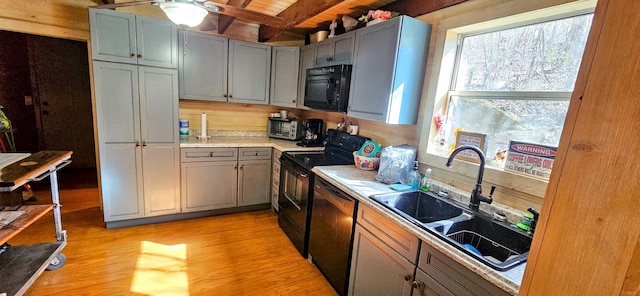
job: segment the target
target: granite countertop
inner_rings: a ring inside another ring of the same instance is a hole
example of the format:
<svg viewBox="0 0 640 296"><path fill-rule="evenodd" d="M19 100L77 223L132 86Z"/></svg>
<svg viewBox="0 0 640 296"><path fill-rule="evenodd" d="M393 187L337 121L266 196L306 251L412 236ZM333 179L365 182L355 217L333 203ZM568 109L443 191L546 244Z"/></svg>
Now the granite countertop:
<svg viewBox="0 0 640 296"><path fill-rule="evenodd" d="M321 177L361 202L375 209L384 214L416 235L419 239L435 248L498 287L513 295L518 294L526 263L515 267L513 269L503 272L492 269L426 231L411 223L390 210L369 198L369 195L393 192L389 185L379 182L375 180L376 171L365 171L350 165L343 166L323 166L315 167L311 170L318 176ZM441 186L445 184L438 184Z"/></svg>
<svg viewBox="0 0 640 296"><path fill-rule="evenodd" d="M183 148L210 147L272 147L283 152L288 151L323 151L325 147L303 147L297 145L298 141L285 140L281 139L269 138L265 132L234 132L225 131L223 132L209 132L210 137L201 140L192 135L180 137L180 147Z"/></svg>

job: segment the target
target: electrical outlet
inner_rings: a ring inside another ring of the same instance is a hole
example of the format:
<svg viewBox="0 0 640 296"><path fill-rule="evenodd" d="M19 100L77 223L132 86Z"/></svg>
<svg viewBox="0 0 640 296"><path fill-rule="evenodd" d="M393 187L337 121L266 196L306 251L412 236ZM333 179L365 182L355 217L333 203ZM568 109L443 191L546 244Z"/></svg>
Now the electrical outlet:
<svg viewBox="0 0 640 296"><path fill-rule="evenodd" d="M33 105L33 100L31 96L27 96L23 97L25 98L25 104L26 106L30 106Z"/></svg>

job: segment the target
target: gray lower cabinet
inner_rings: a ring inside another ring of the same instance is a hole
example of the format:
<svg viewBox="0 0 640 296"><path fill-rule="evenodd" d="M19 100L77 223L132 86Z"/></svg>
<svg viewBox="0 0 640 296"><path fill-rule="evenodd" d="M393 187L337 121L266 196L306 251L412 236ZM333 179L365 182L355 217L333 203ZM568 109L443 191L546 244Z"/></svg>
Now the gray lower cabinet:
<svg viewBox="0 0 640 296"><path fill-rule="evenodd" d="M201 33L184 30L179 31L179 60L180 98L186 99L227 102L227 77L228 39L222 37Z"/></svg>
<svg viewBox="0 0 640 296"><path fill-rule="evenodd" d="M382 122L389 124L416 124L424 79L431 27L431 25L406 16L400 16L384 22L355 31L355 48L349 104L347 114L354 117Z"/></svg>
<svg viewBox="0 0 640 296"><path fill-rule="evenodd" d="M239 153L238 192L238 206L244 206L264 204L268 204L270 201L271 191L270 193L271 183L271 162L272 148L239 148Z"/></svg>
<svg viewBox="0 0 640 296"><path fill-rule="evenodd" d="M291 47L277 46L272 48L271 71L270 105L295 108L297 106L298 86L298 77L300 54L300 47Z"/></svg>
<svg viewBox="0 0 640 296"><path fill-rule="evenodd" d="M240 103L261 104L265 105L269 104L269 93L271 69L271 46L262 44L233 40L229 40L228 83L228 101L233 102Z"/></svg>
<svg viewBox="0 0 640 296"><path fill-rule="evenodd" d="M413 279L420 242L418 238L390 219L364 204L360 203L358 211L356 228L354 236L349 287L349 295L411 295Z"/></svg>
<svg viewBox="0 0 640 296"><path fill-rule="evenodd" d="M180 209L179 193L180 179L178 132L175 123L178 119L178 93L177 70L138 66L134 65L94 61L93 65L96 105L96 125L98 132L98 144L100 159L100 174L104 215L106 222L178 213Z"/></svg>
<svg viewBox="0 0 640 296"><path fill-rule="evenodd" d="M490 296L506 296L510 294L494 285L429 245L423 242L419 259L415 285L418 288L414 290L414 295L467 295ZM438 293L432 294L427 291L435 291Z"/></svg>
<svg viewBox="0 0 640 296"><path fill-rule="evenodd" d="M238 148L183 148L181 154L182 212L191 212L235 207L237 204L237 160Z"/></svg>
<svg viewBox="0 0 640 296"><path fill-rule="evenodd" d="M402 256L378 238L369 232L357 223L354 235L354 241L352 259L350 288L349 295L411 295L413 274L415 269L415 264Z"/></svg>
<svg viewBox="0 0 640 296"><path fill-rule="evenodd" d="M457 296L442 285L426 273L420 269L417 269L416 272L415 279L413 284L414 288L412 295L415 296ZM469 295L464 293L458 295Z"/></svg>
<svg viewBox="0 0 640 296"><path fill-rule="evenodd" d="M92 53L92 58L98 60L135 64L158 67L176 68L178 64L177 56L177 27L173 22L105 9L89 9L89 13L91 29Z"/></svg>
<svg viewBox="0 0 640 296"><path fill-rule="evenodd" d="M191 212L230 208L242 206L269 204L270 200L271 172L271 148L206 148L183 148L181 153L182 171L182 212Z"/></svg>

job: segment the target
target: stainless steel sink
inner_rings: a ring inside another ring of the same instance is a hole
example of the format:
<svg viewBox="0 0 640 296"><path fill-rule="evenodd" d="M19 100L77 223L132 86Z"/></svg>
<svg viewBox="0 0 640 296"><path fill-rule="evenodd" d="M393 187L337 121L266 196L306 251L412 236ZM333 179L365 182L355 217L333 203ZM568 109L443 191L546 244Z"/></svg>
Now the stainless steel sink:
<svg viewBox="0 0 640 296"><path fill-rule="evenodd" d="M523 232L509 227L508 225L476 216L470 220L456 222L443 234L447 241L487 265L498 270L507 270L520 264L526 261L532 240L530 236Z"/></svg>
<svg viewBox="0 0 640 296"><path fill-rule="evenodd" d="M532 240L531 236L524 232L513 228L508 224L493 220L489 216L478 211L472 211L466 206L438 196L432 192L412 191L375 195L369 197L390 209L402 217L433 234L439 238L478 260L489 267L502 271L510 269L526 261Z"/></svg>
<svg viewBox="0 0 640 296"><path fill-rule="evenodd" d="M410 191L406 192L370 196L371 198L391 209L399 213L403 216L407 216L421 223L427 223L454 218L463 214L463 210L457 206L453 205L436 195L426 194L421 191Z"/></svg>

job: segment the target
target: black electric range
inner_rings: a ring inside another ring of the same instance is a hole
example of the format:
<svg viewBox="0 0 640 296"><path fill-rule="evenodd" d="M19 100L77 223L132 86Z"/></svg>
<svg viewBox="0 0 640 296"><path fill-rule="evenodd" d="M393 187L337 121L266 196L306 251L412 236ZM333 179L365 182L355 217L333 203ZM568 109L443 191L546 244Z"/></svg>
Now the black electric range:
<svg viewBox="0 0 640 296"><path fill-rule="evenodd" d="M330 128L327 132L325 147L325 151L309 152L287 152L283 153L281 158L287 159L310 171L312 167L317 166L344 165L354 164L353 153L354 151L358 151L365 142L371 139L364 137L350 134L331 129Z"/></svg>
<svg viewBox="0 0 640 296"><path fill-rule="evenodd" d="M311 207L313 195L314 175L310 170L315 166L345 165L354 164L353 152L358 151L369 138L329 129L326 136L325 150L316 152L284 152L280 159L281 163L280 184L278 203L278 221L280 226L305 259L308 253L308 232L311 214Z"/></svg>

